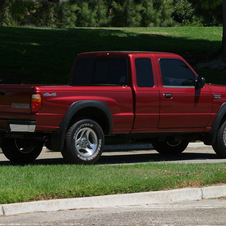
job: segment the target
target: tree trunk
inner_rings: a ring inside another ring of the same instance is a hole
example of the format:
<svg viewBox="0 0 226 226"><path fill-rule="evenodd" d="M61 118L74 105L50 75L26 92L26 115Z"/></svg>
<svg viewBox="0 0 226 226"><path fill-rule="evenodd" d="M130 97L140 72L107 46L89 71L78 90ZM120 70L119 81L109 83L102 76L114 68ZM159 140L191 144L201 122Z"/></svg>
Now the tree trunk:
<svg viewBox="0 0 226 226"><path fill-rule="evenodd" d="M223 0L223 35L222 48L224 57L226 57L226 0Z"/></svg>

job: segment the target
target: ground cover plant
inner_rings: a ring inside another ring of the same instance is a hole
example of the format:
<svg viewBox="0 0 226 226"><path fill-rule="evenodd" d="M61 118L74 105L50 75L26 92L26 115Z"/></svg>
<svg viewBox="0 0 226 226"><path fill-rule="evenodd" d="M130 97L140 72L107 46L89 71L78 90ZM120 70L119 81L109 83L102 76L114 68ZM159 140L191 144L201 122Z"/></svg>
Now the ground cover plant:
<svg viewBox="0 0 226 226"><path fill-rule="evenodd" d="M173 27L125 28L84 28L62 29L40 28L16 27L0 27L0 75L1 83L43 83L52 84L67 83L74 59L78 53L88 51L122 50L149 51L157 51L172 52L180 54L196 68L197 64L212 57L221 48L222 34L222 27ZM226 84L226 79L225 72L220 72L216 70L197 69L199 74L207 78L207 82L213 83Z"/></svg>
<svg viewBox="0 0 226 226"><path fill-rule="evenodd" d="M178 164L156 163L145 163L147 164L125 165L93 165L89 166L79 165L66 165L62 164L56 165L38 165L16 166L1 166L0 175L0 204L37 200L62 198L83 197L112 194L129 193L147 191L153 191L189 187L197 187L217 184L226 183L226 163L212 164Z"/></svg>

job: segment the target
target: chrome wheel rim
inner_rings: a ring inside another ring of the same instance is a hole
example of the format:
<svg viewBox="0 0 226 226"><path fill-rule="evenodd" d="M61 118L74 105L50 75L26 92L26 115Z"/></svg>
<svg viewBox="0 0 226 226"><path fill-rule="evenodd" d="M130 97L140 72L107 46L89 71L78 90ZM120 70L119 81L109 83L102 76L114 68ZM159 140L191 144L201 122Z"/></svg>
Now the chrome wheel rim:
<svg viewBox="0 0 226 226"><path fill-rule="evenodd" d="M75 146L78 153L82 156L88 158L86 157L90 157L96 152L98 145L98 140L96 134L93 129L86 127L88 128L83 128L78 131L75 135L74 138L75 142Z"/></svg>

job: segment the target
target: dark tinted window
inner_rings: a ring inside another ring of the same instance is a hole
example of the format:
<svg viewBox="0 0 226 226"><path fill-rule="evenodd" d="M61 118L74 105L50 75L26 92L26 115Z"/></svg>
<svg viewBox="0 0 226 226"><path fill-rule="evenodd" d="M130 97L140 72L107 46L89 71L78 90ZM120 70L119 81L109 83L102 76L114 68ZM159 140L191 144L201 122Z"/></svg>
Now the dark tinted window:
<svg viewBox="0 0 226 226"><path fill-rule="evenodd" d="M153 87L154 85L153 77L152 64L150 59L148 58L136 58L135 61L136 70L137 82L138 87Z"/></svg>
<svg viewBox="0 0 226 226"><path fill-rule="evenodd" d="M82 58L77 61L74 73L73 82L72 80L72 85L125 85L127 82L127 60L124 58Z"/></svg>
<svg viewBox="0 0 226 226"><path fill-rule="evenodd" d="M160 65L162 78L162 82L164 86L194 86L195 80L195 75L191 70L182 60L176 59L161 59L160 61Z"/></svg>
<svg viewBox="0 0 226 226"><path fill-rule="evenodd" d="M108 60L102 60L100 61L96 61L94 69L93 84L103 84L107 82L108 78L109 62Z"/></svg>
<svg viewBox="0 0 226 226"><path fill-rule="evenodd" d="M73 77L73 82L72 80L73 85L76 84L82 85L89 84L92 82L93 72L95 59L93 58L80 58L76 63L75 71Z"/></svg>
<svg viewBox="0 0 226 226"><path fill-rule="evenodd" d="M110 60L109 69L109 83L112 84L126 84L127 80L128 73L127 72L127 60L122 58L113 58Z"/></svg>

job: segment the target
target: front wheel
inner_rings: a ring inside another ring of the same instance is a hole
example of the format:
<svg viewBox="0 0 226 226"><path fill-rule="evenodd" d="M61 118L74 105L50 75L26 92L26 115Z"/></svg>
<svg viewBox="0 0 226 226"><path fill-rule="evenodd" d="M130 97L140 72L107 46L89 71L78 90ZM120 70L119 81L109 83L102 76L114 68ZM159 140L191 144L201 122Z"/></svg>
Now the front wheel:
<svg viewBox="0 0 226 226"><path fill-rule="evenodd" d="M102 130L100 126L94 121L89 119L85 119L77 122L70 127L66 135L65 144L65 146L62 152L64 159L70 163L83 164L92 164L96 162L100 157L102 153L104 146L104 135Z"/></svg>
<svg viewBox="0 0 226 226"><path fill-rule="evenodd" d="M27 164L33 161L38 157L42 150L43 144L43 142L41 141L30 139L18 139L8 138L4 138L2 141L1 147L4 154L10 161L16 164Z"/></svg>
<svg viewBox="0 0 226 226"><path fill-rule="evenodd" d="M217 155L218 155L223 158L226 158L226 120L220 127L217 134L216 140L213 146L213 148Z"/></svg>
<svg viewBox="0 0 226 226"><path fill-rule="evenodd" d="M161 154L168 155L178 155L182 153L187 147L190 141L179 138L174 137L176 138L170 139L166 140L168 141L158 142L153 142L152 144L155 150Z"/></svg>

